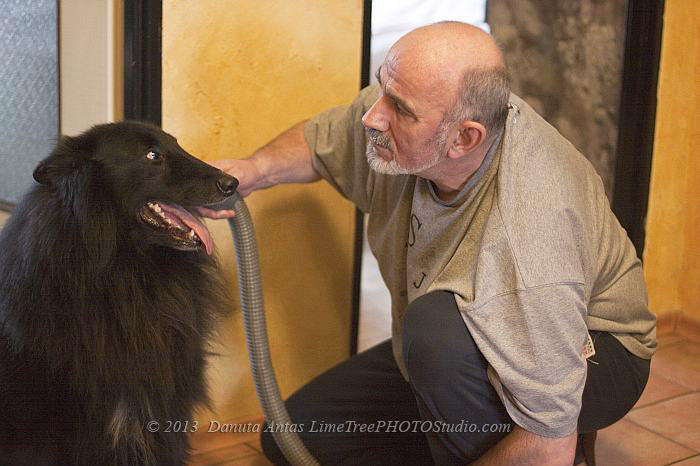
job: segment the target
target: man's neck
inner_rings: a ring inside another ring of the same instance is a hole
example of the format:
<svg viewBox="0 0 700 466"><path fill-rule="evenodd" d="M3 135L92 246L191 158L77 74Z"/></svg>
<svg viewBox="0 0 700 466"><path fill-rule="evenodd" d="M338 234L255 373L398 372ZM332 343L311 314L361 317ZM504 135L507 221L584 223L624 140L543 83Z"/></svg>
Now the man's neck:
<svg viewBox="0 0 700 466"><path fill-rule="evenodd" d="M439 199L444 202L450 202L457 196L472 177L479 169L490 149L497 139L493 140L483 144L471 153L458 159L448 158L444 161L423 174L419 175L431 181L434 185L436 194Z"/></svg>

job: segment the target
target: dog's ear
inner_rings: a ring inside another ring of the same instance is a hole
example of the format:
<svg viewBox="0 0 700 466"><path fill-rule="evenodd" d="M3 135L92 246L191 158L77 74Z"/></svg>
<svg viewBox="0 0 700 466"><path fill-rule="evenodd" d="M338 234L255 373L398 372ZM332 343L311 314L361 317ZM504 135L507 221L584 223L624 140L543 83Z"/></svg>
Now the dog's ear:
<svg viewBox="0 0 700 466"><path fill-rule="evenodd" d="M40 162L33 172L33 178L38 182L45 185L52 185L67 175L73 173L78 169L83 166L88 159L87 152L88 148L84 147L83 141L78 137L74 137L62 136L51 154L45 159Z"/></svg>

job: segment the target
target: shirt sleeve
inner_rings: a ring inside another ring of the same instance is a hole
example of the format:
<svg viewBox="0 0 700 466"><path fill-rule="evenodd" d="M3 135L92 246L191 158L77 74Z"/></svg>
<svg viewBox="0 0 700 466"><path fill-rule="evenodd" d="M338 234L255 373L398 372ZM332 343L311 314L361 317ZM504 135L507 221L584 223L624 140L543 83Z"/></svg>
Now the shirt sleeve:
<svg viewBox="0 0 700 466"><path fill-rule="evenodd" d="M380 89L376 86L371 86L362 90L350 106L333 108L318 115L307 122L304 128L304 136L311 152L314 169L342 195L357 205L363 212L367 213L371 202L373 181L374 176L366 159L366 141L365 132L361 119L364 114L378 98Z"/></svg>
<svg viewBox="0 0 700 466"><path fill-rule="evenodd" d="M473 338L489 363L488 376L511 418L524 429L544 437L565 437L576 429L586 377L587 367L582 352L588 333L585 321L586 309L582 284L564 283L518 290L494 297L477 308L462 311L463 318Z"/></svg>

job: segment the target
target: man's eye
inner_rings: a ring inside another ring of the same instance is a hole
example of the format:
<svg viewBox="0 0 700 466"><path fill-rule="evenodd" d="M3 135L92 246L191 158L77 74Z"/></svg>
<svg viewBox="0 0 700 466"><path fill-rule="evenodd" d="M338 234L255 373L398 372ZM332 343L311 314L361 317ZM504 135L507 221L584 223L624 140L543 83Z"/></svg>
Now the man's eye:
<svg viewBox="0 0 700 466"><path fill-rule="evenodd" d="M162 159L162 155L157 152L153 151L150 151L146 154L146 158L149 160L153 161L157 161Z"/></svg>
<svg viewBox="0 0 700 466"><path fill-rule="evenodd" d="M406 116L410 115L410 112L401 104L399 102L393 101L394 108L402 115Z"/></svg>

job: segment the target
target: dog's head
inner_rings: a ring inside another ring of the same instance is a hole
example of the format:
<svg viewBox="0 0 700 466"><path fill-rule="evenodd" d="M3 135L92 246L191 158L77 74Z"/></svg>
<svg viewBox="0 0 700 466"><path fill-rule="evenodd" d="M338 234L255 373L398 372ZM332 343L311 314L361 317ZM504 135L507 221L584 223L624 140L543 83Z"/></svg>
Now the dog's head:
<svg viewBox="0 0 700 466"><path fill-rule="evenodd" d="M236 179L192 156L179 146L176 139L154 126L135 122L121 122L96 126L76 137L63 137L49 157L36 166L33 176L39 183L56 188L57 193L65 198L82 222L91 222L94 217L108 210L113 212L112 222L120 222L125 219L132 223L129 228L140 229L139 236L146 242L159 244L182 250L194 250L205 249L211 255L212 243L210 234L197 216L196 208L222 201L234 193L238 183Z"/></svg>

